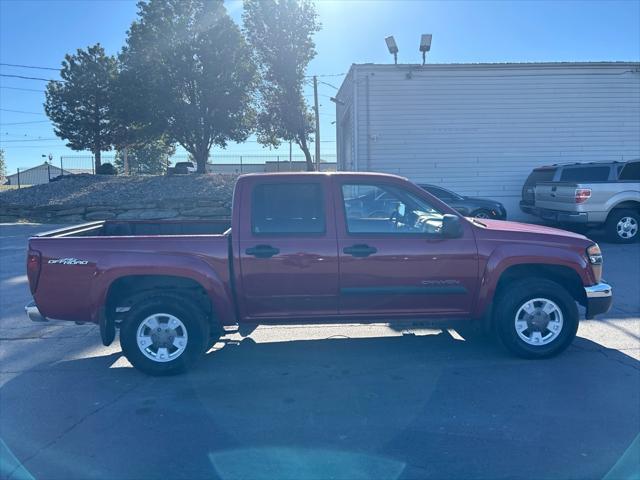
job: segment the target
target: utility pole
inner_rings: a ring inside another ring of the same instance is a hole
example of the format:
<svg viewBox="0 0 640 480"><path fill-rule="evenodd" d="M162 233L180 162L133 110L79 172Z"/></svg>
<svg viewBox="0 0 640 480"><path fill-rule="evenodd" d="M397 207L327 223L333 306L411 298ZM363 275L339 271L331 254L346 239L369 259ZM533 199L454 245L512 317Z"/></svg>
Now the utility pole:
<svg viewBox="0 0 640 480"><path fill-rule="evenodd" d="M123 170L125 175L129 175L129 170L128 153L128 149L126 145L125 145L123 149Z"/></svg>
<svg viewBox="0 0 640 480"><path fill-rule="evenodd" d="M314 99L315 121L315 153L316 171L320 171L320 123L319 114L318 97L317 76L313 75Z"/></svg>

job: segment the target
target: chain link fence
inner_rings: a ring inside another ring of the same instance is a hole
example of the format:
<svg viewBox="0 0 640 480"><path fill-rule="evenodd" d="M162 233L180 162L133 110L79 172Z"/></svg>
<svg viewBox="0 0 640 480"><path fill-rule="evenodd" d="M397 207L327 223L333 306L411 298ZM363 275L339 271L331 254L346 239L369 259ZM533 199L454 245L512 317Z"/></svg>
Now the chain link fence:
<svg viewBox="0 0 640 480"><path fill-rule="evenodd" d="M207 164L207 173L232 174L270 172L306 171L306 163L304 155L281 155L265 154L243 155L223 155L211 155ZM83 174L95 174L95 166L94 157L89 155L82 156L61 156L58 160L53 159L37 166L28 168L17 168L15 173L6 176L5 184L0 189L20 188L28 186L42 184L57 180L65 176ZM319 171L336 171L336 154L322 155L319 165ZM189 155L173 155L171 159L171 164L190 161ZM115 165L116 155L102 155L101 164L110 163ZM128 175L134 175L145 174L141 166L129 169ZM125 173L120 166L120 174ZM169 173L166 171L160 174ZM315 165L315 156L313 160Z"/></svg>

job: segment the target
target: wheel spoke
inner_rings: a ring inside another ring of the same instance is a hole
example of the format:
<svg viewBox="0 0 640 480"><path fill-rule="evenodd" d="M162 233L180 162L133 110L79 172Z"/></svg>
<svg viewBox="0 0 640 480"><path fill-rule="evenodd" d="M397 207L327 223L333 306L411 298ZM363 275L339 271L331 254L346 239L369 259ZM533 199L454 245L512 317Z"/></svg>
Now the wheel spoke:
<svg viewBox="0 0 640 480"><path fill-rule="evenodd" d="M149 328L154 329L158 328L159 324L158 320L156 316L151 316L153 317L148 318L145 323Z"/></svg>
<svg viewBox="0 0 640 480"><path fill-rule="evenodd" d="M560 323L556 321L551 321L553 322L549 322L547 326L547 329L553 333L557 333L559 331L560 327Z"/></svg>
<svg viewBox="0 0 640 480"><path fill-rule="evenodd" d="M533 331L535 332L532 332L531 337L530 337L534 343L541 343L542 341L542 337L541 332L537 331Z"/></svg>
<svg viewBox="0 0 640 480"><path fill-rule="evenodd" d="M186 343L186 339L185 338L180 336L176 336L173 340L172 344L177 348L179 349L185 347Z"/></svg>
<svg viewBox="0 0 640 480"><path fill-rule="evenodd" d="M525 321L516 321L516 328L517 332L521 333L527 329L528 327L528 323Z"/></svg>
<svg viewBox="0 0 640 480"><path fill-rule="evenodd" d="M164 347L158 349L157 354L158 358L162 360L166 360L168 358L169 354L168 349Z"/></svg>
<svg viewBox="0 0 640 480"><path fill-rule="evenodd" d="M146 348L153 344L153 341L150 336L142 336L138 338L138 343L141 348Z"/></svg>
<svg viewBox="0 0 640 480"><path fill-rule="evenodd" d="M535 310L535 306L534 308L533 302L529 301L523 307L523 308L527 314L532 315Z"/></svg>
<svg viewBox="0 0 640 480"><path fill-rule="evenodd" d="M556 307L555 305L549 302L547 302L542 309L544 313L545 313L548 315L555 311Z"/></svg>

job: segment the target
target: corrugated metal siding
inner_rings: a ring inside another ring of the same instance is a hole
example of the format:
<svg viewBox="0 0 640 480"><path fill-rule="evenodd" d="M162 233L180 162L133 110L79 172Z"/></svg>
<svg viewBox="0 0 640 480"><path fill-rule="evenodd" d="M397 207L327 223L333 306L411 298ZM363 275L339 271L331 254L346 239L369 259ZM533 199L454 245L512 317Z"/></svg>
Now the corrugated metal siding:
<svg viewBox="0 0 640 480"><path fill-rule="evenodd" d="M640 64L556 65L517 64L513 65L435 65L426 67L358 66L352 70L353 80L358 83L358 169L400 174L415 181L439 184L466 195L495 198L506 203L511 216L519 217L518 203L523 182L533 167L550 163L625 160L640 157ZM366 105L366 76L369 83L369 106Z"/></svg>

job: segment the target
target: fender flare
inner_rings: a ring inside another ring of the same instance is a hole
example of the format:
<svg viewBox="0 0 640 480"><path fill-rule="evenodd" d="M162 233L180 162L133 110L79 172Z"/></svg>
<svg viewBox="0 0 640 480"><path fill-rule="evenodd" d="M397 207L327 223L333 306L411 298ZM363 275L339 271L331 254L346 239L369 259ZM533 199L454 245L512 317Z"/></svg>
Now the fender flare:
<svg viewBox="0 0 640 480"><path fill-rule="evenodd" d="M109 339L111 330L106 312L104 309L109 291L114 282L122 277L142 275L147 276L171 276L180 277L192 280L202 286L210 301L217 318L222 325L235 323L235 318L232 297L229 288L229 273L222 277L214 267L203 258L197 256L177 253L149 253L138 252L131 256L115 253L105 256L102 260L107 267L97 265L90 291L90 301L92 305L101 306L94 309L91 313L92 321L99 324L104 323L105 335L104 341ZM228 270L227 262L220 262L224 264L224 268Z"/></svg>
<svg viewBox="0 0 640 480"><path fill-rule="evenodd" d="M537 245L527 244L527 253L523 255L521 245L517 244L500 245L492 252L486 262L480 280L480 286L474 314L476 318L483 318L491 310L491 306L497 290L499 279L508 268L519 265L533 265L563 267L569 268L578 275L584 286L593 283L586 258L575 251L555 246L541 244Z"/></svg>

